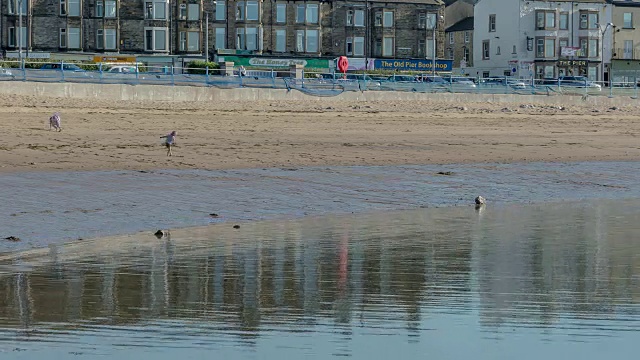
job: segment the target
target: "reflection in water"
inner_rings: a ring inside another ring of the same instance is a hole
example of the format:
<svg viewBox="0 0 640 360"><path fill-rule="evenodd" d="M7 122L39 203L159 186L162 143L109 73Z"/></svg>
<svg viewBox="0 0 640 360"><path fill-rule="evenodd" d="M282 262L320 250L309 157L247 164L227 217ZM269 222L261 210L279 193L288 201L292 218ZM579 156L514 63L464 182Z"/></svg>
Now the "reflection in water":
<svg viewBox="0 0 640 360"><path fill-rule="evenodd" d="M345 217L308 218L300 221L251 223L233 232L222 226L174 231L170 239L148 239L146 233L117 241L104 239L86 246L102 246L99 251L84 254L65 246L51 247L46 255L12 260L14 268L21 270L0 277L0 348L17 357L22 349L26 355L45 350L64 358L71 349L90 354L122 354L143 358L150 353L199 355L201 351L214 349L229 357L241 357L246 350L257 351L262 359L286 356L349 356L360 358L416 357L429 353L440 358L499 358L485 347L500 347L500 354L524 358L549 353L584 350L582 358L594 358L602 345L616 345L607 354L623 354L630 349L619 344L640 340L640 265L637 220L640 210L637 202L620 202L487 208L480 212L470 208L437 209Z"/></svg>

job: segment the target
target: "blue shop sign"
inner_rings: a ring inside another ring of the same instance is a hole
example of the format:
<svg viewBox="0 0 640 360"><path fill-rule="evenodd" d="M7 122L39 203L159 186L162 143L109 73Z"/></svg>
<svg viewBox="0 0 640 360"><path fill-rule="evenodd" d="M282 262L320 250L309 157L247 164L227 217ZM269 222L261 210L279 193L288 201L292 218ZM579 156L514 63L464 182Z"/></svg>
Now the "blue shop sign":
<svg viewBox="0 0 640 360"><path fill-rule="evenodd" d="M388 70L398 70L421 71L432 71L432 60L426 59L412 59L408 60L396 59L376 59L374 63L375 69ZM453 60L436 60L436 71L441 71L448 72L452 71L453 65Z"/></svg>

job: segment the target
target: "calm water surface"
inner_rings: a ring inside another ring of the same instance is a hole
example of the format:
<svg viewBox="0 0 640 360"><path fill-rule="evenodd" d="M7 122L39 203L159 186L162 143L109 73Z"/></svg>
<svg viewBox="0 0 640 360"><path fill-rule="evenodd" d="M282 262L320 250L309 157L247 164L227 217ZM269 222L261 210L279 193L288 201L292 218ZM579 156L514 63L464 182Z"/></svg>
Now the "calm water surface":
<svg viewBox="0 0 640 360"><path fill-rule="evenodd" d="M173 231L169 238L157 239L148 233L66 244L0 259L0 359L74 359L78 358L161 359L320 359L350 357L356 359L636 359L640 333L640 200L615 200L533 205L513 204L494 205L478 210L468 206L352 215L308 217L301 220L249 222L236 231L227 224Z"/></svg>

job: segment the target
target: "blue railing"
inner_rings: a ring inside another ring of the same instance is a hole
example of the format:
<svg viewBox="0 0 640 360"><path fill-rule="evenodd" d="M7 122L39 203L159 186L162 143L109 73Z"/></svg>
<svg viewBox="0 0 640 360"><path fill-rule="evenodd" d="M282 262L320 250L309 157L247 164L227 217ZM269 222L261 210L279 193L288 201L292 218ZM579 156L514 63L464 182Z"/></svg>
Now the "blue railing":
<svg viewBox="0 0 640 360"><path fill-rule="evenodd" d="M434 76L430 74L396 75L382 75L374 73L356 73L342 74L305 71L302 78L291 78L288 70L250 70L241 73L236 69L229 72L217 69L205 68L155 67L141 66L137 64L124 65L118 64L96 64L93 71L80 68L77 64L60 62L56 63L29 63L24 61L19 63L4 62L5 67L0 67L0 81L69 82L82 83L141 85L195 86L228 88L250 87L255 88L293 89L317 96L331 96L346 91L399 91L419 93L467 93L490 94L531 94L550 95L561 94L586 95L625 96L638 98L638 82L634 80L604 84L588 81L571 81L527 79L519 79L508 77L484 79L450 76Z"/></svg>

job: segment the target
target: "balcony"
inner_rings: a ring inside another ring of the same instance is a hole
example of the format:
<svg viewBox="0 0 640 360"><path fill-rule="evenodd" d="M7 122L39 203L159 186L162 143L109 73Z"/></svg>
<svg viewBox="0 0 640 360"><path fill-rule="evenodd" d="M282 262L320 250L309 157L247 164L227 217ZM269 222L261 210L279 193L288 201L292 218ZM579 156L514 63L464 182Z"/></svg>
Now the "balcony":
<svg viewBox="0 0 640 360"><path fill-rule="evenodd" d="M640 60L640 49L617 48L616 48L614 50L612 58L618 60Z"/></svg>

